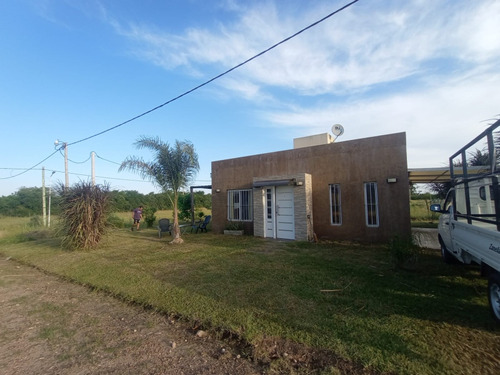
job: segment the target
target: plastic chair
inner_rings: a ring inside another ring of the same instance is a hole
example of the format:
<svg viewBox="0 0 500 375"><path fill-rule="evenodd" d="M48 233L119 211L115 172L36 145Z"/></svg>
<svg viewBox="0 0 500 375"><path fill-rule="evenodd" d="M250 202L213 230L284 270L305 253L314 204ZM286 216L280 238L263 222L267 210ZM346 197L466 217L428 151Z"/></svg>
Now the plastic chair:
<svg viewBox="0 0 500 375"><path fill-rule="evenodd" d="M171 236L171 229L170 220L165 218L161 219L160 219L158 223L158 233L160 239L162 234L163 233L168 231Z"/></svg>
<svg viewBox="0 0 500 375"><path fill-rule="evenodd" d="M203 221L198 222L198 224L193 225L191 229L191 233L193 230L194 229L196 229L196 232L194 233L198 233L198 230L207 232L207 226L209 223L211 219L211 215L207 215L204 219Z"/></svg>

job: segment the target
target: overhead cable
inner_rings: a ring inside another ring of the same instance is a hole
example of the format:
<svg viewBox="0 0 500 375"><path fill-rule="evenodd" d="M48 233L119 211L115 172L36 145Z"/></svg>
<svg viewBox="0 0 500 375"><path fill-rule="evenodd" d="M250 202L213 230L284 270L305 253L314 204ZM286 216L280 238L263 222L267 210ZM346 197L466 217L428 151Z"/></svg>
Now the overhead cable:
<svg viewBox="0 0 500 375"><path fill-rule="evenodd" d="M33 166L24 170L21 172L17 174L9 176L10 177L1 177L0 180L4 180L16 177L28 172L28 171L32 170L42 163L47 160L59 151L57 150L55 150L55 151L44 159Z"/></svg>
<svg viewBox="0 0 500 375"><path fill-rule="evenodd" d="M130 119L120 123L114 126L77 141L67 144L72 145L83 142L92 138L96 137L134 121L167 105L197 90L222 77L261 56L275 48L297 36L307 30L315 26L349 7L360 0L354 0L347 4L297 32L248 59L237 65L191 89L159 105Z"/></svg>

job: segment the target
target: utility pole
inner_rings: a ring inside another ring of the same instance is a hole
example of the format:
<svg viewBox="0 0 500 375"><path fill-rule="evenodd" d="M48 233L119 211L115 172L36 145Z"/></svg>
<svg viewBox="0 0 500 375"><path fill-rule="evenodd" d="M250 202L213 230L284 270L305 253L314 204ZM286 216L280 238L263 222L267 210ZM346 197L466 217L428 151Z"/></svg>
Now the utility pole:
<svg viewBox="0 0 500 375"><path fill-rule="evenodd" d="M47 225L50 229L51 219L51 185L52 187L51 180L52 176L57 172L53 171L52 172L51 176L50 174L49 183L49 189L48 206L48 216Z"/></svg>
<svg viewBox="0 0 500 375"><path fill-rule="evenodd" d="M93 150L91 153L91 172L92 186L95 186L95 153Z"/></svg>
<svg viewBox="0 0 500 375"><path fill-rule="evenodd" d="M69 181L68 162L68 157L67 142L62 142L62 148L64 148L65 169L65 191L68 189L69 185ZM54 143L55 147L57 147L61 142L57 139L56 139Z"/></svg>
<svg viewBox="0 0 500 375"><path fill-rule="evenodd" d="M66 141L65 143L64 141L63 146L65 151L64 155L65 159L65 190L67 190L69 186L69 181L68 162L68 149Z"/></svg>
<svg viewBox="0 0 500 375"><path fill-rule="evenodd" d="M47 222L46 205L45 183L45 169L46 168L42 167L42 207L43 219L43 223L44 227L47 226Z"/></svg>

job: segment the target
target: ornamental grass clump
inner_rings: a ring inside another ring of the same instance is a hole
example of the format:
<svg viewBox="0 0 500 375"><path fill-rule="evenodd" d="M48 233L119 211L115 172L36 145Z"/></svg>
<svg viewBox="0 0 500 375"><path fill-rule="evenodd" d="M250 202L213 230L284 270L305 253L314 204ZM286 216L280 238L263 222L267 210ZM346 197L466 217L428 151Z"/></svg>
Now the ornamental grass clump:
<svg viewBox="0 0 500 375"><path fill-rule="evenodd" d="M93 186L90 182L81 182L67 189L62 185L58 189L61 199L61 209L60 218L63 243L66 247L74 249L91 249L97 246L105 234L107 218L110 210L110 195L109 186L105 185L97 185Z"/></svg>

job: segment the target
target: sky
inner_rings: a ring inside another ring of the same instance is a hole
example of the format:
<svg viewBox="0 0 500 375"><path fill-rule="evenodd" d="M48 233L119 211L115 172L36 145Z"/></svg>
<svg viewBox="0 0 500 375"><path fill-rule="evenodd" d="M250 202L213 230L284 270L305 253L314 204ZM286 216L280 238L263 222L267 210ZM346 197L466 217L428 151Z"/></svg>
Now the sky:
<svg viewBox="0 0 500 375"><path fill-rule="evenodd" d="M500 117L500 0L360 0L245 64L189 93L194 89L349 4L350 0L162 0L1 0L0 11L0 121L3 156L0 160L0 196L12 195L21 187L41 187L43 166L46 186L64 182L64 152L54 145L55 139L68 144L69 184L90 180L91 169L90 152L95 152L96 183L107 183L112 190L136 190L145 194L160 189L130 172L118 172L119 164L131 155L150 161L154 155L133 145L141 136L156 137L172 145L178 140L193 143L201 165L193 185L209 185L212 161L291 149L294 138L330 132L333 124L341 124L345 130L336 143L399 132L406 132L408 168L447 167L449 157Z"/></svg>

